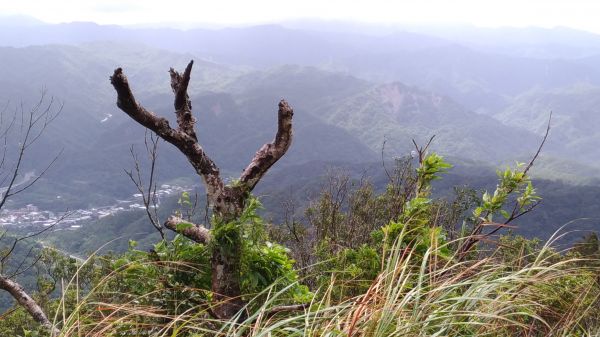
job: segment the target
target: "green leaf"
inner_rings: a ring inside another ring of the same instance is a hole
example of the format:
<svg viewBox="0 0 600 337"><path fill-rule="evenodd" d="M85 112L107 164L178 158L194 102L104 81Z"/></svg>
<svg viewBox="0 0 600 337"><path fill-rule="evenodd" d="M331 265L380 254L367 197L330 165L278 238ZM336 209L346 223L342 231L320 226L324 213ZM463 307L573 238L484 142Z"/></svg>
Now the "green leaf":
<svg viewBox="0 0 600 337"><path fill-rule="evenodd" d="M473 215L478 218L481 214L483 211L483 207L478 207L473 211Z"/></svg>

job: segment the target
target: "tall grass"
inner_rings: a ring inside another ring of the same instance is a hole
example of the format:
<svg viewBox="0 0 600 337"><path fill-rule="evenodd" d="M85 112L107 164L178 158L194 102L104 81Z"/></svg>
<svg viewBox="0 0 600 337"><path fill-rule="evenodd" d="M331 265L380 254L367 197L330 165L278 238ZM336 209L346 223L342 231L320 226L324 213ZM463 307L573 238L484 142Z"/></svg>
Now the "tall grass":
<svg viewBox="0 0 600 337"><path fill-rule="evenodd" d="M286 289L268 288L248 304L246 317L242 320L241 315L225 322L210 318L210 307L204 304L177 314L167 314L162 307L149 304L156 293L132 296L125 294L109 294L101 285L91 290L64 319L61 336L253 336L257 337L288 336L308 337L359 336L379 337L400 336L600 336L598 271L593 262L565 254L560 254L551 248L552 240L531 256L518 256L520 264L502 259L494 251L485 256L457 263L454 258L444 259L437 252L443 247L431 247L423 254L419 254L406 242L404 232L389 250L380 273L363 294L340 302L333 302L331 294L340 285L333 272L330 284L316 291L313 301L305 306L282 307L286 302ZM100 285L117 276L117 271L104 279ZM102 300L120 298L120 302L107 302Z"/></svg>

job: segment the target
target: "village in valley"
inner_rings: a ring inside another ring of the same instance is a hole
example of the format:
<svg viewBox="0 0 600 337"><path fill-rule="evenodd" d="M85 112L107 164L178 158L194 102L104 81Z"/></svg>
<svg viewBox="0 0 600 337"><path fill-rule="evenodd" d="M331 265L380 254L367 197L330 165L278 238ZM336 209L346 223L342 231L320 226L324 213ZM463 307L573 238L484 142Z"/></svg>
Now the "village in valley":
<svg viewBox="0 0 600 337"><path fill-rule="evenodd" d="M105 206L95 207L88 209L80 209L69 211L58 212L40 209L32 203L18 209L14 209L4 208L0 213L0 226L8 226L41 228L51 226L55 226L64 229L76 229L82 227L88 221L99 219L121 212L140 210L145 210L142 194L133 194L131 198L124 200L116 199L116 204ZM161 198L176 194L180 194L185 191L189 191L192 188L173 185L162 184L156 191L156 206L151 203L148 207L159 207Z"/></svg>

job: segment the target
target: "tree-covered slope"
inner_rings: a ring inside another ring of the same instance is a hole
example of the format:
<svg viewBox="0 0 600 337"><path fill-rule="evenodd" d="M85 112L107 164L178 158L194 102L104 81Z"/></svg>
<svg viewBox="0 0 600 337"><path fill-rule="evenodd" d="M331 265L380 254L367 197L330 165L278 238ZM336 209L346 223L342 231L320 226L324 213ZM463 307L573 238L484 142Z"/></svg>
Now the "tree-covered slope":
<svg viewBox="0 0 600 337"><path fill-rule="evenodd" d="M548 146L550 150L560 149L560 155L563 159L572 160L577 160L590 165L598 165L600 136L596 129L600 122L600 87L582 84L554 90L533 90L516 98L514 103L496 117L505 124L515 128L523 128L541 135L545 130L549 115L552 111L552 130Z"/></svg>

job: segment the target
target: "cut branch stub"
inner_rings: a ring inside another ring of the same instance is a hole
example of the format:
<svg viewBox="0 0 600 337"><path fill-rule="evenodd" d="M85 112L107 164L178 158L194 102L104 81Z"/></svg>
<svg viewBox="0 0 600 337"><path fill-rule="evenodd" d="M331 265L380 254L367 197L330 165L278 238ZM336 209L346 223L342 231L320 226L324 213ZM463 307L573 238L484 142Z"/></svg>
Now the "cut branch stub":
<svg viewBox="0 0 600 337"><path fill-rule="evenodd" d="M240 180L246 187L251 192L255 186L272 165L280 159L287 151L291 144L292 138L292 124L293 110L285 100L281 100L279 104L278 117L278 129L274 141L270 143L263 145L255 155L251 162L242 173Z"/></svg>
<svg viewBox="0 0 600 337"><path fill-rule="evenodd" d="M183 74L180 74L172 68L170 68L171 84L172 89L175 96L174 105L179 129L194 139L197 140L194 128L195 121L196 121L192 114L192 107L187 90L189 84L192 66L193 66L193 59L186 68Z"/></svg>
<svg viewBox="0 0 600 337"><path fill-rule="evenodd" d="M191 223L182 219L181 217L171 216L164 224L165 227L190 239L198 243L205 244L209 242L211 236L209 230L203 226ZM191 224L191 227L189 227L179 230L176 228L181 224Z"/></svg>

